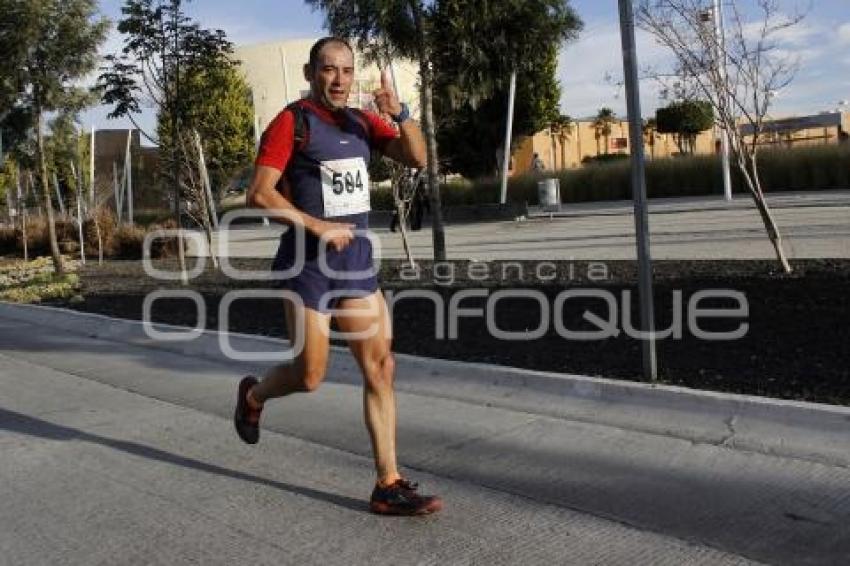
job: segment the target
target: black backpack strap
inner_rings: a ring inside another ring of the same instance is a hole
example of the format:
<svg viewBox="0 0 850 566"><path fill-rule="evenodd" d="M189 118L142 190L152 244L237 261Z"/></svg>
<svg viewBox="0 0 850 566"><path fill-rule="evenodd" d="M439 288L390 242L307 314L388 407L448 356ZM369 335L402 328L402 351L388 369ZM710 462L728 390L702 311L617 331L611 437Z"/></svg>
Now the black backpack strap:
<svg viewBox="0 0 850 566"><path fill-rule="evenodd" d="M307 144L309 140L309 124L305 115L305 111L298 102L294 102L285 108L292 113L294 118L294 143L293 145L294 151L301 151Z"/></svg>

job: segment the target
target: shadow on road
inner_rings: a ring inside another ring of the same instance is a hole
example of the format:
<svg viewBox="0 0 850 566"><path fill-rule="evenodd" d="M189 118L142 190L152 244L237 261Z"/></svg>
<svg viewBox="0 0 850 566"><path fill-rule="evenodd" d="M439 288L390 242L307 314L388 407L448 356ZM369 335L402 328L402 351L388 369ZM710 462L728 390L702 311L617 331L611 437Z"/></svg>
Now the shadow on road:
<svg viewBox="0 0 850 566"><path fill-rule="evenodd" d="M51 440L62 441L76 440L96 444L145 458L221 476L274 488L360 512L366 512L367 508L364 501L283 482L229 469L134 442L119 440L93 434L34 418L26 415L0 408L0 429L12 432Z"/></svg>

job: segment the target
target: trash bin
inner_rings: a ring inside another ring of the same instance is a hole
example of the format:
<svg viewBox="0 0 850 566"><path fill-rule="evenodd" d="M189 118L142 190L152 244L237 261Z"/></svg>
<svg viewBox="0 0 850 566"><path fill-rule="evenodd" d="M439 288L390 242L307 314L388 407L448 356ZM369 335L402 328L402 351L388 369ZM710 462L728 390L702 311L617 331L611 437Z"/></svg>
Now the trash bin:
<svg viewBox="0 0 850 566"><path fill-rule="evenodd" d="M538 194L540 207L559 207L561 202L560 197L560 186L559 179L553 178L549 178L538 181Z"/></svg>

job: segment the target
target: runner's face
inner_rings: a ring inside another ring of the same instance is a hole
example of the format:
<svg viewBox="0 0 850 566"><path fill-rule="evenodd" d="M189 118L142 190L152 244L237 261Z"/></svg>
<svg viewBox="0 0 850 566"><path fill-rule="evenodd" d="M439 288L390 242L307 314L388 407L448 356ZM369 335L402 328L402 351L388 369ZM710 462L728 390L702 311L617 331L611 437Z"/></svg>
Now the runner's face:
<svg viewBox="0 0 850 566"><path fill-rule="evenodd" d="M354 64L352 52L344 45L337 43L330 43L321 49L316 66L312 73L311 83L314 96L327 107L333 110L345 108L354 78Z"/></svg>

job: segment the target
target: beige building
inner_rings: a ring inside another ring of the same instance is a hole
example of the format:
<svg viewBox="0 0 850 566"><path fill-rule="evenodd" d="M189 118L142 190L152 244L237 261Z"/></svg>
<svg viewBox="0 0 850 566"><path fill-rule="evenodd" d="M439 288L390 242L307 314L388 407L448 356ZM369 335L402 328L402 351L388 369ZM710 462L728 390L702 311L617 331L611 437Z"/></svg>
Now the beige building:
<svg viewBox="0 0 850 566"><path fill-rule="evenodd" d="M304 76L303 67L308 62L310 48L318 38L307 39L280 41L238 47L235 51L235 58L241 62L241 69L251 89L258 129L261 133L280 111L288 104L309 94L309 85ZM355 50L356 78L349 101L350 107L367 108L372 102L371 92L380 86L380 69L375 65L366 64L360 54ZM392 67L400 99L409 105L412 115L419 117L418 77L418 67L410 61L394 61Z"/></svg>
<svg viewBox="0 0 850 566"><path fill-rule="evenodd" d="M580 166L583 160L605 154L630 154L629 139L629 123L624 120L616 120L611 126L611 134L606 136L594 126L593 118L575 121L569 132L564 134L546 129L519 141L512 157L512 173L521 174L531 171L533 157L536 152L544 163L547 170L567 169ZM846 142L850 127L850 113L827 113L818 115L780 119L768 122L760 142L762 147L795 147ZM647 159L667 158L679 154L679 148L673 135L647 131L643 133L644 148ZM720 146L719 137L715 130L709 130L697 136L695 154L706 155L718 152ZM747 133L748 127L742 125L742 130Z"/></svg>

